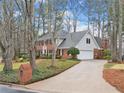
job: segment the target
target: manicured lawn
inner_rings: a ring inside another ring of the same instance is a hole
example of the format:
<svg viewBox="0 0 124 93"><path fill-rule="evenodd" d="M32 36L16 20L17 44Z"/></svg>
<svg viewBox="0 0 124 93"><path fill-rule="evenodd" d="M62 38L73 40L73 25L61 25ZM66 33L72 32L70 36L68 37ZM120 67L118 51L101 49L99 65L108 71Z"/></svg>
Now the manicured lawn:
<svg viewBox="0 0 124 93"><path fill-rule="evenodd" d="M51 60L49 59L40 59L36 61L37 63L37 69L33 74L32 80L28 83L30 83L45 79L60 73L73 66L79 63L79 61L73 60L56 60L56 66L55 68L51 68L49 67ZM23 63L15 63L13 64L14 70L14 71L9 72L11 73L6 74L2 71L3 67L3 64L0 64L0 81L2 82L15 83L19 83L18 76L18 68L19 68L21 64L24 64L24 61Z"/></svg>
<svg viewBox="0 0 124 93"><path fill-rule="evenodd" d="M105 69L123 69L124 71L124 64L120 64L116 63L118 64L114 63L106 63L104 66Z"/></svg>

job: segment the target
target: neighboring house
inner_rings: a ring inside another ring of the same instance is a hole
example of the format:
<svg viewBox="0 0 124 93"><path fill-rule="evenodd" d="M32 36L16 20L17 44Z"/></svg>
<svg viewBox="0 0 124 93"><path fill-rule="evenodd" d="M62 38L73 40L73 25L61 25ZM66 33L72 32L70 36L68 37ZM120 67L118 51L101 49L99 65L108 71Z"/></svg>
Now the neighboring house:
<svg viewBox="0 0 124 93"><path fill-rule="evenodd" d="M93 59L94 57L94 49L100 49L100 41L99 41L97 37L97 39L88 31L83 31L79 32L75 32L69 33L60 34L59 32L57 39L56 37L57 47L58 45L57 55L59 55L65 58L70 57L67 54L67 50L72 47L75 47L79 49L80 53L77 57L79 59ZM46 34L44 35L38 39L37 43L36 41L36 46L37 50L41 52L41 54L48 54L48 55L52 53L52 47L53 47L50 38L51 40L50 34Z"/></svg>

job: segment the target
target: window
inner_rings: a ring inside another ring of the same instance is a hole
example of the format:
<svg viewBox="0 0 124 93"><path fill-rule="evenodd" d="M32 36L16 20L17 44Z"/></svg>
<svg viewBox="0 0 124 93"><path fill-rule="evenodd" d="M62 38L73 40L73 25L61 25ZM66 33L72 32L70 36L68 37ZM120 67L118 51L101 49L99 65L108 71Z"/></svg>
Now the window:
<svg viewBox="0 0 124 93"><path fill-rule="evenodd" d="M90 39L88 38L86 38L86 44L90 44Z"/></svg>

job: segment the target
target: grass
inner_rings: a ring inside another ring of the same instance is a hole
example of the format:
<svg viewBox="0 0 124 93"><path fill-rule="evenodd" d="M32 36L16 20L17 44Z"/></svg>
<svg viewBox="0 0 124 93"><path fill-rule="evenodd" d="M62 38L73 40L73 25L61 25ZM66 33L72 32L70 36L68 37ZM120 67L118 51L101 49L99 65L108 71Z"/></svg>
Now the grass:
<svg viewBox="0 0 124 93"><path fill-rule="evenodd" d="M13 63L13 69L18 69L19 68L21 64L25 64L27 62L20 62L16 63ZM3 69L3 64L0 64L0 71L4 70Z"/></svg>
<svg viewBox="0 0 124 93"><path fill-rule="evenodd" d="M117 64L113 66L112 69L120 69L124 70L124 64Z"/></svg>
<svg viewBox="0 0 124 93"><path fill-rule="evenodd" d="M104 66L105 69L110 69L115 65L117 64L114 63L106 63Z"/></svg>
<svg viewBox="0 0 124 93"><path fill-rule="evenodd" d="M37 63L37 69L38 70L34 71L32 79L29 83L35 82L41 80L54 76L60 73L73 66L79 63L79 61L77 60L56 60L56 64L54 65L57 66L53 68L48 66L50 66L50 64L51 60L49 59L41 59L36 61ZM13 68L14 66L14 70L9 73L5 73L2 71L3 67L3 64L0 64L0 81L2 82L13 83L17 83L15 84L19 83L18 76L18 70L21 64L24 64L24 62L22 63L14 63Z"/></svg>
<svg viewBox="0 0 124 93"><path fill-rule="evenodd" d="M118 64L114 63L106 63L104 66L105 69L120 69L124 70L124 64L120 64L116 63Z"/></svg>

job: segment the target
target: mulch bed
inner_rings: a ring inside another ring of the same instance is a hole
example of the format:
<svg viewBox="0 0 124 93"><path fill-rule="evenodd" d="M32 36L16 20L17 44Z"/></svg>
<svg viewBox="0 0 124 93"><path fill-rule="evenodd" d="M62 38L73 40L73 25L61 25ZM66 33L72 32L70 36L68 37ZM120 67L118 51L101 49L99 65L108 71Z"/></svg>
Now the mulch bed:
<svg viewBox="0 0 124 93"><path fill-rule="evenodd" d="M104 79L113 86L117 88L117 89L123 93L124 93L124 70L108 69L104 69L103 74Z"/></svg>

